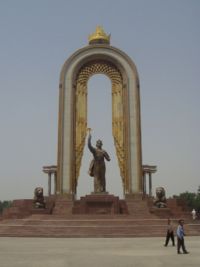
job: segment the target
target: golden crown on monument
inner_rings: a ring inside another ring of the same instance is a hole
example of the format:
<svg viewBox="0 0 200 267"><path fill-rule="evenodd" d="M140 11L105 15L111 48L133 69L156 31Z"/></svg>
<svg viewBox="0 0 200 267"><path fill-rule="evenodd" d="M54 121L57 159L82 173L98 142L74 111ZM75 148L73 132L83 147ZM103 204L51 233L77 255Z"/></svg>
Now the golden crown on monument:
<svg viewBox="0 0 200 267"><path fill-rule="evenodd" d="M106 34L101 26L97 26L96 29L96 31L90 35L89 34L88 41L89 39L89 44L110 44L110 34L108 35Z"/></svg>

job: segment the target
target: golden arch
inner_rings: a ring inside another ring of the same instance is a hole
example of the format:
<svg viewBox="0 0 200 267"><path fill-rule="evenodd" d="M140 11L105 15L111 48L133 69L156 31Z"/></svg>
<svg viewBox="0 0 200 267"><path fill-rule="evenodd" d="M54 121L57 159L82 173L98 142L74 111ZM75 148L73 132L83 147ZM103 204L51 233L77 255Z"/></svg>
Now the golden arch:
<svg viewBox="0 0 200 267"><path fill-rule="evenodd" d="M63 66L60 77L59 116L58 147L58 177L56 187L57 194L62 194L75 195L85 140L86 136L87 122L87 81L93 75L99 73L107 75L110 78L112 86L112 129L118 162L122 179L124 192L125 194L142 193L142 166L141 145L140 112L139 80L135 65L129 57L119 49L103 44L93 44L77 51L67 60Z"/></svg>
<svg viewBox="0 0 200 267"><path fill-rule="evenodd" d="M90 77L95 74L104 74L110 78L112 86L112 129L119 167L124 189L126 192L129 186L127 176L127 150L128 152L127 144L125 116L126 111L125 102L126 95L125 94L123 84L123 79L121 74L119 70L111 63L104 60L99 60L97 61L92 61L82 66L77 75L76 81L75 106L75 140L75 158L76 162L74 179L73 183L74 191L76 190L77 182L79 176L79 172L81 164L85 142L87 126L87 83Z"/></svg>

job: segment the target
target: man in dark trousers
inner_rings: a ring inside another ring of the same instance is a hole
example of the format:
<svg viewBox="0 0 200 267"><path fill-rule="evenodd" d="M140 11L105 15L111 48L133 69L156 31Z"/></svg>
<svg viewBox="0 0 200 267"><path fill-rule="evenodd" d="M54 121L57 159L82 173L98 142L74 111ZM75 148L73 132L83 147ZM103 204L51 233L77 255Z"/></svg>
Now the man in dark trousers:
<svg viewBox="0 0 200 267"><path fill-rule="evenodd" d="M168 219L167 230L165 245L163 245L167 247L169 240L170 239L171 239L173 247L174 245L175 247L174 235L174 231L173 226L171 222L170 218Z"/></svg>
<svg viewBox="0 0 200 267"><path fill-rule="evenodd" d="M184 222L183 220L179 220L179 222L178 220L179 224L177 228L177 253L179 254L183 254L180 251L180 249L181 247L184 254L188 254L189 252L186 250L184 242L184 237L185 235L183 226Z"/></svg>

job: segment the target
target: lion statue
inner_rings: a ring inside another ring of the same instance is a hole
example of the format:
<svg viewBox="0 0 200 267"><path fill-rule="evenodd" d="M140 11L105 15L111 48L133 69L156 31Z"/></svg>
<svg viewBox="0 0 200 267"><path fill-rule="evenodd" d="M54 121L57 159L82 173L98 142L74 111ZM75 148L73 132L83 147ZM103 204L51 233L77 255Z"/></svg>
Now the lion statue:
<svg viewBox="0 0 200 267"><path fill-rule="evenodd" d="M37 208L45 208L45 204L43 192L43 188L41 187L36 187L34 191L34 207Z"/></svg>
<svg viewBox="0 0 200 267"><path fill-rule="evenodd" d="M154 201L154 206L158 207L159 208L165 208L166 206L166 202L165 189L162 187L157 187L156 190L156 197Z"/></svg>

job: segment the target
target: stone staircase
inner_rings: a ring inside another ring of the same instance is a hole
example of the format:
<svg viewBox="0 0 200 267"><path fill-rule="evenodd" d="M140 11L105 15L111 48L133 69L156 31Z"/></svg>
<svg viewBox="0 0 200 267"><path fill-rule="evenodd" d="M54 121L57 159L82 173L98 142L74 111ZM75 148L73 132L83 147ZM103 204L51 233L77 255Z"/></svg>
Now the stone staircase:
<svg viewBox="0 0 200 267"><path fill-rule="evenodd" d="M55 201L54 209L51 214L41 214L41 210L38 214L32 214L23 218L3 218L0 222L0 236L31 237L154 237L165 236L166 232L167 218L160 218L155 214L150 212L148 201L140 198L132 199L127 199L126 202L128 210L128 214L72 214L72 207L73 202L68 199L60 198ZM191 221L191 219L183 215L187 214L182 212L181 218L185 218L185 229L187 235L200 235L200 221ZM172 216L175 227L176 228L179 217Z"/></svg>
<svg viewBox="0 0 200 267"><path fill-rule="evenodd" d="M166 227L167 219L135 219L131 216L110 216L106 215L102 216L80 216L76 215L72 216L40 215L35 214L23 219L4 220L0 222L0 236L30 237L154 237L165 236L166 232ZM200 235L200 222L196 223L186 222L185 228L187 235ZM174 224L175 226L178 220L174 220Z"/></svg>

